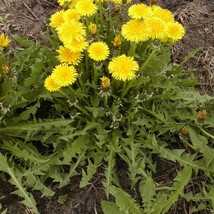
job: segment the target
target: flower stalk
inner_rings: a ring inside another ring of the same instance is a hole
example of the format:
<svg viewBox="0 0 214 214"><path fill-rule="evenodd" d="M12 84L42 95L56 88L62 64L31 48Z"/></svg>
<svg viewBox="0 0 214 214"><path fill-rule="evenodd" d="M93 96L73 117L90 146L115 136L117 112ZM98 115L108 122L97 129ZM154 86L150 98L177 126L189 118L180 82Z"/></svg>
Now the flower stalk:
<svg viewBox="0 0 214 214"><path fill-rule="evenodd" d="M213 139L214 139L214 136L213 135L209 133L200 126L198 126L198 127L202 133L203 133L209 137Z"/></svg>

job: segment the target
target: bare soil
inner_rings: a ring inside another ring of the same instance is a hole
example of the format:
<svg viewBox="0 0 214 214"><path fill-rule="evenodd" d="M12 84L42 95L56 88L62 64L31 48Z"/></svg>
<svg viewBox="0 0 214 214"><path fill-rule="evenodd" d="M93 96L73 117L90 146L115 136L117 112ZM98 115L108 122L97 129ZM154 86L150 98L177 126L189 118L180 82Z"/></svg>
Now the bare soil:
<svg viewBox="0 0 214 214"><path fill-rule="evenodd" d="M199 89L202 94L214 95L214 16L214 0L159 0L159 5L172 11L178 21L184 25L186 30L186 34L183 40L177 43L173 49L173 62L181 62L188 53L200 46L203 49L187 63L185 65L185 69L194 68L195 72L199 79ZM71 179L71 184L61 189L59 189L57 184L51 184L51 188L57 193L51 198L41 198L40 193L36 192L33 193L36 199L41 214L85 214L98 214L102 213L100 203L100 201L105 199L102 183L103 174L102 169L94 177L91 186L81 189L79 188L80 176L75 177ZM58 5L55 0L0 0L0 32L16 34L35 40L46 42L42 30L46 25L51 14L59 9ZM24 214L32 212L22 205L18 203L20 199L10 194L14 190L13 186L0 179L0 201L3 206L8 209L7 214ZM175 166L160 160L158 162L160 166L155 179L169 182L173 179ZM121 186L130 193L138 200L138 194L136 190L131 188L126 172L126 167L122 163L118 163L118 175L122 176ZM187 212L184 205L177 204L171 212L182 214ZM2 200L1 196L6 196ZM141 2L146 2L142 0Z"/></svg>

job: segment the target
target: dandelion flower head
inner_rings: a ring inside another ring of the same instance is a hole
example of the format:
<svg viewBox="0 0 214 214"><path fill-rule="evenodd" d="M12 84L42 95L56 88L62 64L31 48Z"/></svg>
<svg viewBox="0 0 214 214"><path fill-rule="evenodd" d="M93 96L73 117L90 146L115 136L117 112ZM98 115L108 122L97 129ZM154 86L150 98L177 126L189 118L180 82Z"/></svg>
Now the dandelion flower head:
<svg viewBox="0 0 214 214"><path fill-rule="evenodd" d="M9 36L6 36L3 32L0 36L0 48L3 48L8 46L10 42L10 41L8 37Z"/></svg>
<svg viewBox="0 0 214 214"><path fill-rule="evenodd" d="M69 40L66 42L64 44L65 47L68 48L73 52L81 52L87 48L88 47L88 43L85 39L81 40L80 40L72 39L74 40Z"/></svg>
<svg viewBox="0 0 214 214"><path fill-rule="evenodd" d="M82 54L79 52L73 52L69 49L62 46L61 45L57 51L59 54L59 56L58 57L61 63L67 63L69 64L76 65L80 62L82 58Z"/></svg>
<svg viewBox="0 0 214 214"><path fill-rule="evenodd" d="M124 81L134 79L136 75L135 76L135 72L139 69L139 65L138 64L133 58L134 57L130 57L123 54L124 55L121 55L112 59L109 64L108 67L109 71L116 80L120 80Z"/></svg>
<svg viewBox="0 0 214 214"><path fill-rule="evenodd" d="M132 2L132 0L125 0L127 1L121 0L107 0L105 1L110 1L116 4L120 4L124 3L128 4Z"/></svg>
<svg viewBox="0 0 214 214"><path fill-rule="evenodd" d="M60 5L61 6L62 6L67 3L69 3L73 0L57 0Z"/></svg>
<svg viewBox="0 0 214 214"><path fill-rule="evenodd" d="M156 17L152 17L152 18L145 19L145 24L149 29L150 33L150 37L153 39L159 39L161 40L165 38L166 37L165 34L165 26L166 26L165 22L161 19Z"/></svg>
<svg viewBox="0 0 214 214"><path fill-rule="evenodd" d="M80 1L83 1L81 0L72 0L69 6L69 8L75 8L76 4Z"/></svg>
<svg viewBox="0 0 214 214"><path fill-rule="evenodd" d="M129 41L137 43L139 42L148 40L149 34L148 28L144 23L144 21L138 20L131 20L127 22L127 23L122 26L122 30L121 33L124 38Z"/></svg>
<svg viewBox="0 0 214 214"><path fill-rule="evenodd" d="M170 13L172 12L166 9L164 9L156 5L154 5L152 6L153 16L154 16L159 18L166 22L172 22L174 21L174 17L172 13Z"/></svg>
<svg viewBox="0 0 214 214"><path fill-rule="evenodd" d="M56 91L58 91L61 87L53 80L52 75L49 75L45 80L44 85L47 90L51 92Z"/></svg>
<svg viewBox="0 0 214 214"><path fill-rule="evenodd" d="M94 60L96 61L100 61L104 60L108 57L109 53L109 49L106 43L102 42L93 42L93 44L92 42L88 48L89 57Z"/></svg>
<svg viewBox="0 0 214 214"><path fill-rule="evenodd" d="M74 39L78 40L82 40L84 39L86 35L86 31L84 25L80 22L75 20L71 20L67 22L65 22L58 28L57 29L58 35L60 39L63 43L70 43L68 42Z"/></svg>
<svg viewBox="0 0 214 214"><path fill-rule="evenodd" d="M136 19L140 19L150 17L152 15L152 11L151 7L148 6L144 4L135 4L131 6L128 10L128 14L131 18Z"/></svg>
<svg viewBox="0 0 214 214"><path fill-rule="evenodd" d="M77 72L73 66L70 66L66 64L60 64L55 67L51 75L54 82L61 87L70 85L74 83L77 77Z"/></svg>
<svg viewBox="0 0 214 214"><path fill-rule="evenodd" d="M94 4L92 0L82 0L78 2L77 2L75 6L75 8L80 15L83 16L91 16L95 14L97 10L97 8L96 4Z"/></svg>
<svg viewBox="0 0 214 214"><path fill-rule="evenodd" d="M63 20L66 22L68 22L68 21L73 19L74 20L79 20L80 18L80 14L74 9L68 9L64 12L63 16Z"/></svg>
<svg viewBox="0 0 214 214"><path fill-rule="evenodd" d="M169 22L171 23L167 23L166 28L166 33L167 37L173 41L174 42L182 39L185 34L185 30L182 24L181 24L177 22Z"/></svg>

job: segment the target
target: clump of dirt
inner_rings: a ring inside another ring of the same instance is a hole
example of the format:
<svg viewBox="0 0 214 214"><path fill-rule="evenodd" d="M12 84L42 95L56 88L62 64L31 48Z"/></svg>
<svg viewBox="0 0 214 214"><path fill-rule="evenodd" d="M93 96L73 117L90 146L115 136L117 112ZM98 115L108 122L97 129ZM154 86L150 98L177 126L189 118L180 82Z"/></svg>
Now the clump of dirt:
<svg viewBox="0 0 214 214"><path fill-rule="evenodd" d="M0 0L0 27L2 31L8 34L17 34L26 38L36 40L43 41L44 43L44 38L41 31L48 22L49 17L58 9L58 3L54 0Z"/></svg>

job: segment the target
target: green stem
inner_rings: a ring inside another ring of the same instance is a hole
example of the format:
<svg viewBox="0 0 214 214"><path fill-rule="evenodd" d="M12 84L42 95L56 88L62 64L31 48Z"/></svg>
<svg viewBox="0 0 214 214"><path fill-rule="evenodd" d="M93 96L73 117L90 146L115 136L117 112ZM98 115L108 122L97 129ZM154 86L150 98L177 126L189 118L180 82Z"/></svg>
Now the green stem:
<svg viewBox="0 0 214 214"><path fill-rule="evenodd" d="M90 23L89 19L90 18L86 16L85 19L85 23L87 27L88 27Z"/></svg>
<svg viewBox="0 0 214 214"><path fill-rule="evenodd" d="M141 168L139 168L140 173L146 178L148 178L148 176L145 171Z"/></svg>
<svg viewBox="0 0 214 214"><path fill-rule="evenodd" d="M85 65L86 75L87 79L88 79L90 75L89 74L89 62L88 53L86 50L84 56L85 54Z"/></svg>
<svg viewBox="0 0 214 214"><path fill-rule="evenodd" d="M100 19L100 27L101 33L103 36L103 30L104 32L103 25L103 9L102 2L100 1L98 1L99 7L100 17L99 15Z"/></svg>
<svg viewBox="0 0 214 214"><path fill-rule="evenodd" d="M142 72L149 62L154 56L155 55L155 51L153 49L149 56L143 64L140 69L140 72Z"/></svg>
<svg viewBox="0 0 214 214"><path fill-rule="evenodd" d="M183 143L184 143L189 147L194 150L195 150L194 146L190 144L187 140L184 140Z"/></svg>
<svg viewBox="0 0 214 214"><path fill-rule="evenodd" d="M100 14L96 13L95 17L97 28L99 28L99 15ZM96 6L98 4L97 0L95 0ZM99 32L98 30L97 35L99 38L99 34L98 36Z"/></svg>
<svg viewBox="0 0 214 214"><path fill-rule="evenodd" d="M93 73L93 82L92 83L94 88L97 88L97 82L98 72L96 68L94 68ZM95 67L96 67L96 66L95 65Z"/></svg>
<svg viewBox="0 0 214 214"><path fill-rule="evenodd" d="M59 93L64 97L68 99L69 99L69 95L64 92L65 91L59 90Z"/></svg>
<svg viewBox="0 0 214 214"><path fill-rule="evenodd" d="M106 95L104 95L104 106L106 109L108 102L108 96Z"/></svg>
<svg viewBox="0 0 214 214"><path fill-rule="evenodd" d="M137 43L130 43L130 48L128 54L128 56L133 56L134 57L135 56L136 44Z"/></svg>
<svg viewBox="0 0 214 214"><path fill-rule="evenodd" d="M132 81L129 81L127 85L127 82L125 82L124 81L122 90L121 95L121 99L126 95L128 91L131 87L132 85Z"/></svg>
<svg viewBox="0 0 214 214"><path fill-rule="evenodd" d="M89 117L91 117L91 116L85 109L80 106L76 104L74 106L84 114Z"/></svg>
<svg viewBox="0 0 214 214"><path fill-rule="evenodd" d="M206 131L200 126L197 127L203 132L201 133L203 133L213 139L214 139L214 136L209 133Z"/></svg>
<svg viewBox="0 0 214 214"><path fill-rule="evenodd" d="M83 101L83 103L84 101L86 105L89 106L90 105L89 102L85 99L83 95L81 97L79 94L75 92L73 88L70 86L68 86L68 87L72 94L78 98L78 99Z"/></svg>

